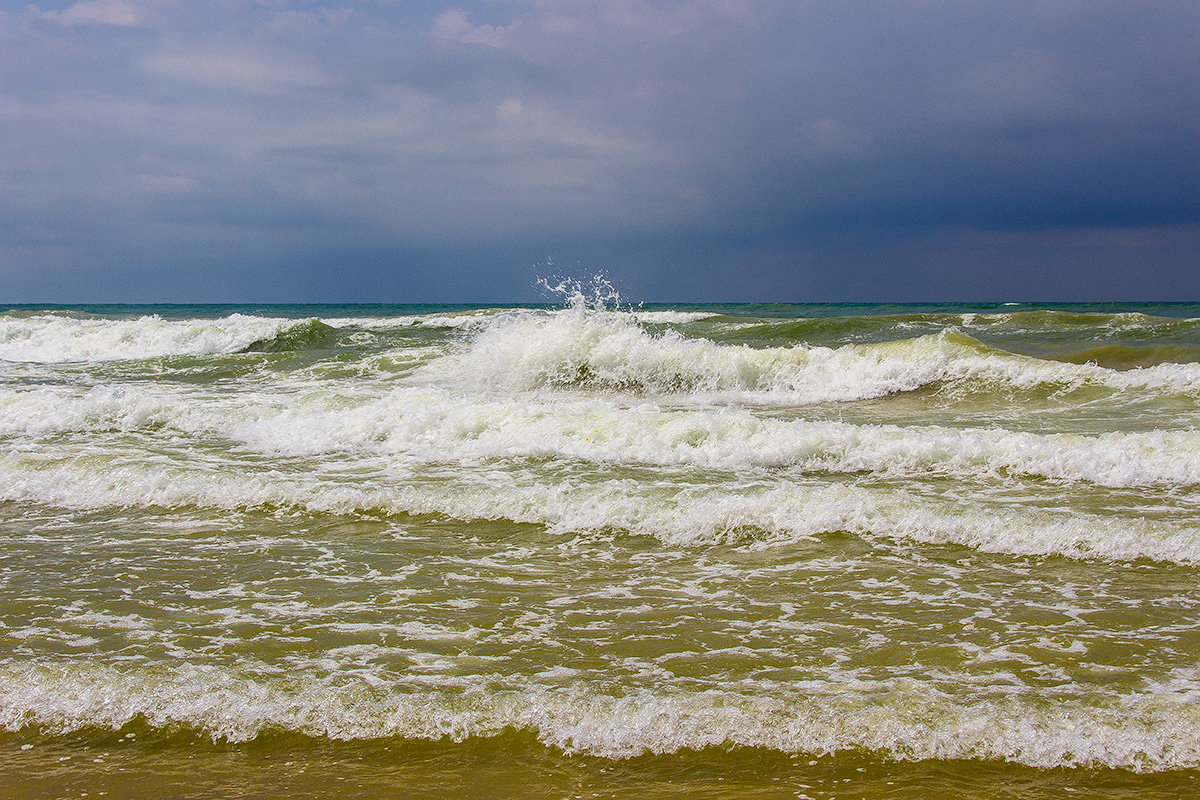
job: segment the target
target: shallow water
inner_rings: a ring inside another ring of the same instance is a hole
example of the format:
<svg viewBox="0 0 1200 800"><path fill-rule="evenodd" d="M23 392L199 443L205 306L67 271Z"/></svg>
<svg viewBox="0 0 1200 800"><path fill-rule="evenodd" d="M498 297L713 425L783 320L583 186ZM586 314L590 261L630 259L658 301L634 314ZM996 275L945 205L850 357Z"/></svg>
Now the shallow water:
<svg viewBox="0 0 1200 800"><path fill-rule="evenodd" d="M595 308L580 302L564 308L364 307L123 307L10 310L0 315L0 781L5 796L358 796L912 797L914 791L951 797L1190 796L1200 773L1199 563L1200 559L1200 306L742 306Z"/></svg>

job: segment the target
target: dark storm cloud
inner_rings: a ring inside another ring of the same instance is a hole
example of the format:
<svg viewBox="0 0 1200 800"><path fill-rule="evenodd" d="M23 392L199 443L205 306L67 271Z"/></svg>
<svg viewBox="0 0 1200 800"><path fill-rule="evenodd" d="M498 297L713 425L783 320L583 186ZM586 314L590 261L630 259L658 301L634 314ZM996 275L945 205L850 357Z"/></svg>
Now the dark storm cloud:
<svg viewBox="0 0 1200 800"><path fill-rule="evenodd" d="M0 232L0 268L9 300L217 299L518 299L530 296L530 264L549 255L608 269L643 297L688 299L1122 296L1196 298L1200 284L1200 7L1193 3L750 2L746 0L443 3L123 0L0 3Z"/></svg>

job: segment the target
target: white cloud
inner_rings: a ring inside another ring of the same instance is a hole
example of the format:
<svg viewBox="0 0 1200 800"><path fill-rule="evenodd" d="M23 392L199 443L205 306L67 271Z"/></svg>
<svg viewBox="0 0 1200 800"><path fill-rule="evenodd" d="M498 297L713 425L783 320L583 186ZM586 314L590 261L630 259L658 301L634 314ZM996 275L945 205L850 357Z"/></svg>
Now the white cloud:
<svg viewBox="0 0 1200 800"><path fill-rule="evenodd" d="M519 9L509 25L472 25L463 11L454 12L455 27L450 35L463 41L486 44L532 57L540 52L555 51L564 46L570 51L584 39L603 48L632 43L643 43L683 36L699 28L743 18L748 10L744 0L692 0L688 2L648 2L644 0L603 0L583 4L558 0L524 0L515 4Z"/></svg>
<svg viewBox="0 0 1200 800"><path fill-rule="evenodd" d="M470 31L473 27L464 11L454 9L443 12L435 20L429 33L436 37L447 39L457 39Z"/></svg>
<svg viewBox="0 0 1200 800"><path fill-rule="evenodd" d="M160 54L148 57L142 62L142 66L151 73L202 85L243 90L256 93L272 93L289 89L326 87L332 84L324 74L315 68L293 63L284 64L256 58L205 53L191 54Z"/></svg>
<svg viewBox="0 0 1200 800"><path fill-rule="evenodd" d="M137 26L140 22L140 16L135 6L122 0L87 0L75 4L60 12L44 12L43 16L64 25L105 25L127 27Z"/></svg>

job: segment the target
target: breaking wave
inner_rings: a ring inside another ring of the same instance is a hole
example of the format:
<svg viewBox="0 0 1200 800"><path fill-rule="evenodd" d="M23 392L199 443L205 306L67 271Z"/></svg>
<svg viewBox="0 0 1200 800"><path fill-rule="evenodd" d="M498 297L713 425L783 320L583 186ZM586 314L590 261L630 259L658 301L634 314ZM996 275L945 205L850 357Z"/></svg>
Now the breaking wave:
<svg viewBox="0 0 1200 800"><path fill-rule="evenodd" d="M472 338L469 348L428 366L422 373L431 380L486 385L509 391L533 391L543 388L575 388L651 394L705 394L722 399L799 404L861 400L912 391L940 382L967 382L989 386L1066 390L1083 386L1097 386L1117 390L1140 389L1193 395L1200 394L1200 365L1172 363L1120 372L1093 364L1068 364L1009 353L954 330L894 341L833 347L803 345L773 347L721 344L705 339L688 338L676 332L650 333L623 316L574 309L558 313L514 312L500 316Z"/></svg>
<svg viewBox="0 0 1200 800"><path fill-rule="evenodd" d="M130 670L72 665L0 669L0 725L11 731L32 727L59 734L91 727L118 729L141 720L153 728L184 727L213 738L236 742L251 740L266 731L279 730L338 740L392 738L461 741L498 735L508 729L533 731L542 743L568 753L619 759L717 746L739 746L818 755L863 749L901 760L1000 759L1035 767L1104 767L1154 771L1200 766L1200 697L1196 690L1167 694L1133 694L1104 702L1050 700L1026 695L955 697L911 681L816 683L784 697L739 692L736 688L693 692L665 689L606 694L577 681L557 686L527 680L524 686L481 683L461 691L405 693L378 689L356 678L287 680L244 677L227 670L184 665L148 674Z"/></svg>
<svg viewBox="0 0 1200 800"><path fill-rule="evenodd" d="M140 359L179 355L206 355L235 353L272 340L294 329L312 329L311 321L250 316L235 314L219 319L167 320L155 314L126 320L53 314L33 316L0 315L0 361L52 363Z"/></svg>
<svg viewBox="0 0 1200 800"><path fill-rule="evenodd" d="M269 337L255 341L244 347L240 352L263 352L267 353L299 351L332 347L340 341L340 332L335 328L317 319L308 319L286 327Z"/></svg>
<svg viewBox="0 0 1200 800"><path fill-rule="evenodd" d="M177 392L98 386L82 392L54 388L0 389L0 436L30 439L67 434L155 432L163 428L212 441L226 440L240 450L284 457L386 459L392 464L474 463L529 458L601 465L684 467L741 472L746 470L781 471L792 476L816 473L868 473L895 479L940 476L962 480L1027 477L1069 484L1082 482L1114 488L1150 486L1179 487L1200 485L1200 433L1191 430L1113 431L1091 436L935 426L910 426L764 418L742 408L665 409L649 404L631 408L604 398L559 399L479 398L468 404L452 391L429 386L396 388L377 398L318 391L285 394L248 392L199 405Z"/></svg>
<svg viewBox="0 0 1200 800"><path fill-rule="evenodd" d="M31 465L17 457L0 457L0 501L43 504L70 509L142 508L243 510L256 509L356 515L433 515L462 520L499 520L540 525L555 534L614 531L654 537L669 545L691 547L736 541L779 547L829 533L849 532L867 539L961 546L993 553L1127 561L1145 558L1171 563L1200 564L1200 524L1078 512L1067 515L1036 507L998 507L952 499L939 503L917 493L847 485L823 485L785 480L761 480L741 485L649 487L639 492L632 481L616 478L585 483L532 481L520 474L495 473L487 483L455 481L436 471L424 480L418 472L376 465L373 471L313 475L267 468L222 470L124 465L117 459L106 465Z"/></svg>
<svg viewBox="0 0 1200 800"><path fill-rule="evenodd" d="M465 344L426 365L416 377L437 383L525 392L549 389L627 393L654 396L698 395L713 401L799 405L872 399L944 384L968 389L1064 392L1083 386L1200 396L1200 346L1146 343L1085 345L1037 358L999 349L965 333L971 326L944 326L938 315L929 315L916 336L838 345L807 344L797 327L834 324L806 319L750 326L767 328L756 333L708 312L654 311L597 309L580 302L559 311L498 309L370 319L346 318L296 319L233 315L214 319L167 320L156 315L119 319L56 314L0 314L0 360L48 364L337 349L380 336L379 347L388 347L386 336L414 328L458 330ZM720 341L732 331L740 332L740 344ZM698 324L708 339L683 333ZM836 324L870 325L870 319L857 318ZM396 341L395 348L411 347L411 342ZM1154 324L1190 325L1188 320ZM668 325L657 332L645 326ZM970 325L981 325L977 314Z"/></svg>

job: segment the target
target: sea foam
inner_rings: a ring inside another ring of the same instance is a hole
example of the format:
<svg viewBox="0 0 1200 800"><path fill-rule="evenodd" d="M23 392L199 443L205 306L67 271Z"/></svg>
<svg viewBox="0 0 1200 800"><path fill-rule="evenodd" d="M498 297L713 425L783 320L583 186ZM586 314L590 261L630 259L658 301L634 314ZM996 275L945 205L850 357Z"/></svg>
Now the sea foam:
<svg viewBox="0 0 1200 800"><path fill-rule="evenodd" d="M254 452L292 457L386 458L392 464L462 463L465 468L482 460L533 458L608 465L690 467L733 471L755 469L796 475L814 473L872 473L893 478L945 477L991 481L1027 476L1068 484L1082 482L1115 488L1200 485L1200 433L1191 430L1126 432L1112 431L1098 435L1046 434L990 428L955 428L933 425L909 426L763 417L740 407L671 409L650 402L629 406L604 398L466 398L455 391L428 386L394 388L382 396L332 392L252 392L212 397L200 404L188 390L101 385L84 390L63 387L0 390L0 436L34 438L72 433L81 436L111 431L154 433L161 428L211 440L222 438Z"/></svg>
<svg viewBox="0 0 1200 800"><path fill-rule="evenodd" d="M166 320L155 314L126 320L46 314L30 317L0 315L0 360L49 363L139 359L175 355L206 355L238 352L257 341L267 340L294 326L303 325L306 321L235 314L217 319Z"/></svg>
<svg viewBox="0 0 1200 800"><path fill-rule="evenodd" d="M1144 558L1184 564L1200 563L1200 524L1107 514L1074 513L951 497L940 503L908 490L774 479L726 484L691 484L676 476L670 487L617 478L594 481L545 481L522 471L489 471L487 481L448 478L445 470L434 470L424 477L420 471L378 463L320 474L262 467L217 468L208 460L192 466L161 463L130 465L117 454L107 459L73 459L65 463L37 463L23 455L0 456L0 499L84 510L127 508L290 509L301 512L358 515L434 515L464 520L500 520L536 524L560 534L613 531L654 537L671 546L696 547L731 541L775 548L841 530L872 540L963 546L994 553L1127 560Z"/></svg>
<svg viewBox="0 0 1200 800"><path fill-rule="evenodd" d="M1036 694L987 693L956 697L915 682L815 682L778 694L724 690L633 689L614 695L577 681L560 688L528 679L501 681L483 679L459 693L384 691L354 677L284 680L243 676L223 668L186 665L146 672L80 664L0 668L0 726L14 732L31 726L57 735L93 726L117 730L139 719L154 728L184 727L217 740L247 741L270 729L340 740L395 738L461 741L500 734L507 729L532 731L543 744L567 752L617 759L717 746L759 747L786 753L821 755L863 749L901 760L1000 759L1035 767L1110 767L1154 771L1200 766L1199 698L1195 692L1127 695L1111 699L1047 701Z"/></svg>
<svg viewBox="0 0 1200 800"><path fill-rule="evenodd" d="M909 339L834 347L804 345L756 348L685 337L674 331L651 334L628 316L573 309L560 313L512 312L496 317L471 339L469 348L428 365L419 375L432 381L491 386L504 391L534 391L544 388L583 389L651 395L702 395L718 401L775 403L796 405L861 400L912 391L943 381L989 389L1044 387L1058 393L1087 385L1119 390L1143 390L1200 395L1200 364L1173 364L1121 371L1085 364L1060 363L1000 351L953 329Z"/></svg>

